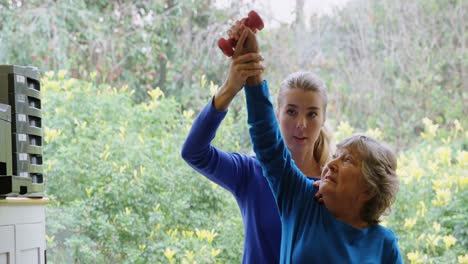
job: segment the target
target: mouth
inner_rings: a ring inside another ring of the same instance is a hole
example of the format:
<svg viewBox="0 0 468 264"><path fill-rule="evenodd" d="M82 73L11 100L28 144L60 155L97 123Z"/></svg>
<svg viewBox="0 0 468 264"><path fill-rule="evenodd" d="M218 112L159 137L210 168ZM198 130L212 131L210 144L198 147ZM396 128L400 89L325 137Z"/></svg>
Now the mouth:
<svg viewBox="0 0 468 264"><path fill-rule="evenodd" d="M296 142L301 143L305 142L307 139L307 137L293 136L293 138Z"/></svg>
<svg viewBox="0 0 468 264"><path fill-rule="evenodd" d="M328 181L336 184L336 179L330 175L326 175L323 179L323 181Z"/></svg>

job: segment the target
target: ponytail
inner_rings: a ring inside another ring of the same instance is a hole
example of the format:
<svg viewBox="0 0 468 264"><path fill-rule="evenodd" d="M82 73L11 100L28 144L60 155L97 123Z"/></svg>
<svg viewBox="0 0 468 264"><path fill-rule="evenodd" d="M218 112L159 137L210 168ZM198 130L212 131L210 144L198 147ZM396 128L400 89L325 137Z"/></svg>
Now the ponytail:
<svg viewBox="0 0 468 264"><path fill-rule="evenodd" d="M325 125L321 127L319 136L315 143L314 148L314 159L318 162L321 167L324 167L326 164L330 159L333 152L332 148L331 150L332 135L328 128Z"/></svg>

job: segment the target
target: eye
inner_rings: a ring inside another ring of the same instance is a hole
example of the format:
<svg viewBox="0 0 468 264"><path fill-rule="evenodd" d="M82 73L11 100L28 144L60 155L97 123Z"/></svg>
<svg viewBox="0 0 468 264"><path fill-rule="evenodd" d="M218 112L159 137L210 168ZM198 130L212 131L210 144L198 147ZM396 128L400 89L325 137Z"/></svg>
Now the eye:
<svg viewBox="0 0 468 264"><path fill-rule="evenodd" d="M347 155L348 156L345 156L344 160L345 162L349 162L352 163L353 161L352 157L351 157Z"/></svg>
<svg viewBox="0 0 468 264"><path fill-rule="evenodd" d="M319 115L315 112L309 112L308 115L310 117L314 118L315 117Z"/></svg>
<svg viewBox="0 0 468 264"><path fill-rule="evenodd" d="M333 154L332 157L332 159L335 159L339 156L337 154Z"/></svg>
<svg viewBox="0 0 468 264"><path fill-rule="evenodd" d="M295 109L290 108L286 110L286 114L287 114L291 116L297 115L295 114L297 113Z"/></svg>

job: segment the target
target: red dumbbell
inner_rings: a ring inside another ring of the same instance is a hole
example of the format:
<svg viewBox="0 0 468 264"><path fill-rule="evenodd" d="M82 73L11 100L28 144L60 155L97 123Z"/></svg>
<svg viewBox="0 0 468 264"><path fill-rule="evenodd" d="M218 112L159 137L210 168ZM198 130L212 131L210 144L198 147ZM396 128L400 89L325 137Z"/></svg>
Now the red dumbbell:
<svg viewBox="0 0 468 264"><path fill-rule="evenodd" d="M253 10L248 13L248 17L244 18L241 20L244 24L244 25L248 27L252 30L261 30L264 28L264 24L262 18ZM227 39L227 40L223 38L220 38L217 43L219 47L226 56L231 57L234 53L234 47L236 46L237 42L237 41L232 38Z"/></svg>

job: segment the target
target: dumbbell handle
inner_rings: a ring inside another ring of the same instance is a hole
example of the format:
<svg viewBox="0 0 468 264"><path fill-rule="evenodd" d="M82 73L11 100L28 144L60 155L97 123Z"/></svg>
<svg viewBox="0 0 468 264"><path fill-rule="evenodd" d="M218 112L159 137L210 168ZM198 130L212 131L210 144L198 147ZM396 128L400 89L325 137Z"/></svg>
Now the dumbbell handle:
<svg viewBox="0 0 468 264"><path fill-rule="evenodd" d="M245 18L241 20L248 27L253 30L261 30L264 28L264 24L262 19L258 14L258 13L252 10L248 13L248 17ZM220 38L217 43L218 46L226 56L231 57L234 53L234 47L236 46L237 42L237 41L232 38L227 39L221 38Z"/></svg>

